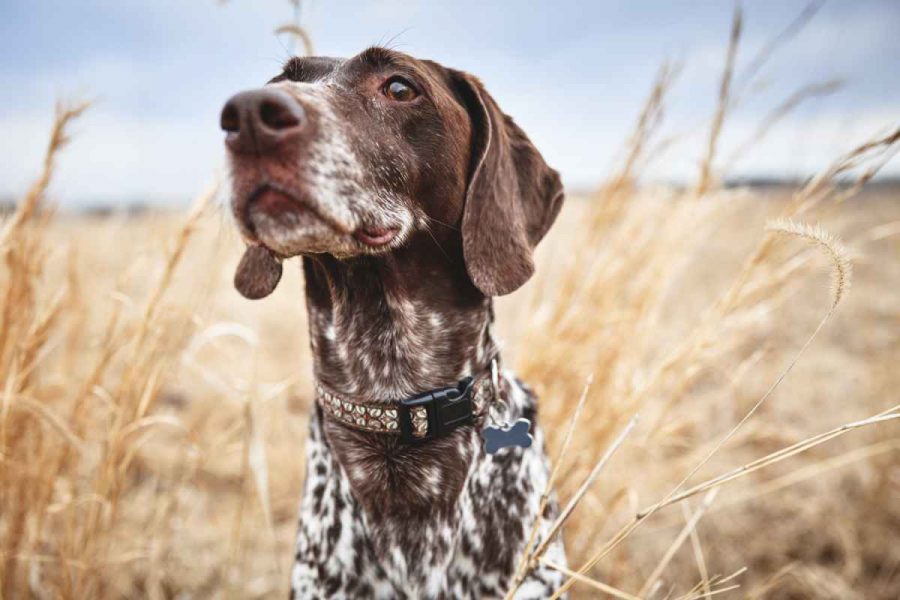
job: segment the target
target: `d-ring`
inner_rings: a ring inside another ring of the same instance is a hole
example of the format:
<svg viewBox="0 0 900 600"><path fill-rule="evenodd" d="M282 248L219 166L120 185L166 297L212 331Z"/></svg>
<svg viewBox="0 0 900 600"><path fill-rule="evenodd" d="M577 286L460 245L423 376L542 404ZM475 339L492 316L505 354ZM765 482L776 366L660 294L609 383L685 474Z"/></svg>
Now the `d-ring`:
<svg viewBox="0 0 900 600"><path fill-rule="evenodd" d="M508 405L500 393L498 364L495 357L491 362L491 380L493 401L490 405L490 413L492 417L496 414L506 414L508 410ZM492 420L496 423L498 419L492 418Z"/></svg>

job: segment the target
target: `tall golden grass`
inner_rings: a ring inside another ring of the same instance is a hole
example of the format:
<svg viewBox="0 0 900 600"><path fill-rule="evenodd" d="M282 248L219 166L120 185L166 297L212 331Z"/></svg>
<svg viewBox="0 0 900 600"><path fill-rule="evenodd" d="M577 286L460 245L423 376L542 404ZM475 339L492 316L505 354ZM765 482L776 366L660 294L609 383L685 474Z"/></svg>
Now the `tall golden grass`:
<svg viewBox="0 0 900 600"><path fill-rule="evenodd" d="M570 576L564 589L583 597L656 598L756 597L893 598L900 597L900 430L897 426L900 346L899 191L856 193L898 149L900 129L854 148L797 191L760 193L719 188L718 138L734 105L735 57L741 32L739 13L732 30L719 99L696 187L685 189L638 187L640 168L659 154L658 128L677 67L662 68L617 169L592 197L571 199L539 255L538 275L525 289L498 303L507 359L538 390L555 469L545 499L557 496L564 512L553 528L566 538L570 565L549 564L542 555L545 541L533 536L519 570L521 576L540 561ZM276 294L262 303L243 302L228 284L241 245L215 204L216 186L200 196L186 216L165 213L101 219L54 215L47 191L70 125L87 107L60 107L41 173L0 232L0 395L0 580L3 598L269 597L286 591L303 465L302 450L312 393L300 277L288 275ZM848 247L814 223L820 222L846 236ZM854 289L850 292L850 257L856 264Z"/></svg>

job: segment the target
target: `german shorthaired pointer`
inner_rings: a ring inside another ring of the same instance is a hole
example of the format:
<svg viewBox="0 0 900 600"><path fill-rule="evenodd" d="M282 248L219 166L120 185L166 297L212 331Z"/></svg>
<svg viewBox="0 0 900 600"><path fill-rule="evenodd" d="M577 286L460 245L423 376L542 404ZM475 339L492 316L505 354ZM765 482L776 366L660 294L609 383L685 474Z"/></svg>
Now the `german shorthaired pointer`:
<svg viewBox="0 0 900 600"><path fill-rule="evenodd" d="M507 372L496 376L497 347L492 334L492 297L513 292L533 273L532 251L556 218L563 200L562 184L520 128L503 112L474 76L376 46L350 59L294 58L265 87L235 95L220 115L232 168L233 211L248 247L235 276L236 288L249 298L260 298L275 290L284 258L302 255L317 395L306 451L307 470L292 577L292 596L304 598L502 598L510 587L549 474L532 392ZM533 444L485 453L481 432L489 423L514 422L522 417L532 421ZM517 598L545 598L563 582L559 573L538 566L520 586ZM566 561L559 541L547 553L557 563Z"/></svg>

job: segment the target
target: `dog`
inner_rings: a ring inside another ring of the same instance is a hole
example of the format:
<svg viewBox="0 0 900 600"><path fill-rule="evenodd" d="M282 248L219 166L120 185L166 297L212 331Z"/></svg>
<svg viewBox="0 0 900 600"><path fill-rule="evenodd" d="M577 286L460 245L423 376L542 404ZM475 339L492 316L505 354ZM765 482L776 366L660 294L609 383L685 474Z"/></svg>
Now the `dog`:
<svg viewBox="0 0 900 600"><path fill-rule="evenodd" d="M510 373L498 369L499 353L492 331L492 298L518 290L534 272L533 251L555 220L564 198L560 177L473 75L375 46L349 59L318 57L293 58L263 87L234 95L220 114L231 171L233 214L248 247L235 274L235 286L248 298L262 298L276 289L283 259L301 255L317 394L306 446L306 473L291 581L293 598L500 598L510 589L534 523L539 520L539 539L546 535L557 509L554 501L538 516L549 470L533 392ZM510 447L486 454L481 435L484 428L525 418L532 423L528 447ZM538 563L518 584L517 598L546 598L564 582L561 574ZM553 541L545 556L560 564L566 564L561 540Z"/></svg>

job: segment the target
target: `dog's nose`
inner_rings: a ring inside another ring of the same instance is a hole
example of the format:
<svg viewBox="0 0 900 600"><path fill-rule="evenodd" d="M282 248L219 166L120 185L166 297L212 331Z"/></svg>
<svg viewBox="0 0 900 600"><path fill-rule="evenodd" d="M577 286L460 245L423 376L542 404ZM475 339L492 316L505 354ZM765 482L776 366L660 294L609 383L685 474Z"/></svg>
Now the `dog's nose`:
<svg viewBox="0 0 900 600"><path fill-rule="evenodd" d="M306 119L304 110L300 103L284 91L272 89L259 89L238 93L227 101L222 111L220 121L221 128L226 132L226 144L233 152L249 152L262 153L273 150L284 140L298 133L304 126Z"/></svg>

